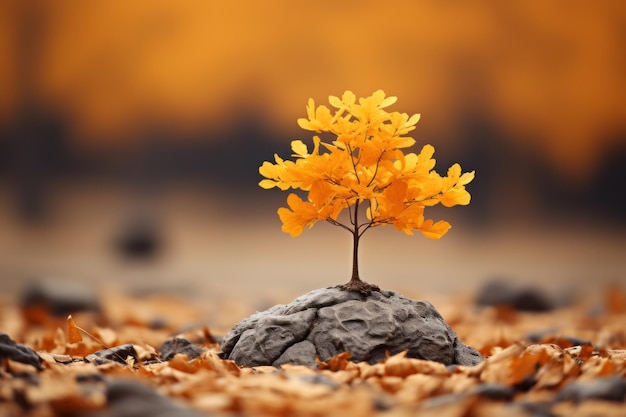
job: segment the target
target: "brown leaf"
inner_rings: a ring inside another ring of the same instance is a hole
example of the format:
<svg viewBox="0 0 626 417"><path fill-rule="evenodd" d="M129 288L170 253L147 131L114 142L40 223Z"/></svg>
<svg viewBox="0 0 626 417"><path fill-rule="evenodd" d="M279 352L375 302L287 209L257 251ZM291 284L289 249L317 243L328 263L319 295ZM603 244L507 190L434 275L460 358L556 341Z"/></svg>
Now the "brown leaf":
<svg viewBox="0 0 626 417"><path fill-rule="evenodd" d="M345 370L351 362L350 361L352 355L348 352L343 352L324 362L320 363L320 369L328 369L334 371Z"/></svg>
<svg viewBox="0 0 626 417"><path fill-rule="evenodd" d="M75 323L70 314L67 319L68 338L68 342L71 343L77 343L82 341L83 339L80 330L81 330Z"/></svg>
<svg viewBox="0 0 626 417"><path fill-rule="evenodd" d="M234 361L230 360L222 360L215 352L207 351L202 354L195 360L199 362L199 365L209 370L214 371L221 376L233 376L237 377L241 375L242 369L238 367ZM248 368L247 370L252 370Z"/></svg>
<svg viewBox="0 0 626 417"><path fill-rule="evenodd" d="M412 358L406 358L406 350L387 359L385 363L385 376L391 376L406 377L415 373L434 374L446 375L450 373L442 363Z"/></svg>
<svg viewBox="0 0 626 417"><path fill-rule="evenodd" d="M197 361L190 361L186 355L180 354L176 354L173 359L169 361L169 365L171 368L179 370L183 372L192 374L198 372L199 368Z"/></svg>
<svg viewBox="0 0 626 417"><path fill-rule="evenodd" d="M612 311L604 310L597 316L590 317L585 303L540 314L516 313L510 324L488 312L481 315L457 315L455 322L464 335L474 341L471 345L489 357L475 366L446 367L438 363L411 358L402 352L374 365L364 362L354 363L348 354L338 355L316 369L293 365L240 368L232 361L220 359L219 345L211 342L209 329L196 325L183 332L175 324L151 327L148 314L144 315L141 326L133 325L137 313L132 299L120 309L117 300L110 299L116 316L106 315L96 322L83 316L50 319L43 324L32 324L22 319L18 308L0 304L0 328L9 329L44 360L44 369L36 373L19 363L5 361L0 372L15 374L0 384L0 414L20 415L26 405L33 416L83 414L87 411L98 411L107 406L103 379L133 378L152 386L175 401L206 412L255 415L261 417L296 415L306 417L344 416L367 417L422 415L453 416L522 416L528 413L514 404L538 404L543 411L557 415L592 415L599 409L603 415L622 415L622 404L609 405L607 401L588 400L577 405L566 402L554 402L554 396L565 386L573 382L584 382L626 373L626 332L623 327L625 316L619 312L621 301ZM182 334L189 340L206 348L194 361L182 355L169 362L159 362L155 347L173 334ZM140 366L125 366L127 354L101 365L83 362L85 356L102 350L103 344L132 346ZM555 327L561 330L539 339L542 343L529 345L527 335L532 332ZM500 393L520 383L512 398L499 397ZM594 343L568 347L573 341L560 334ZM145 300L136 300L141 305L159 306ZM582 406L595 403L581 414ZM76 323L91 323L81 328ZM77 334L83 339L77 342Z"/></svg>
<svg viewBox="0 0 626 417"><path fill-rule="evenodd" d="M398 391L402 388L404 379L398 376L385 376L379 379L379 383L382 388L386 391L390 393L394 393Z"/></svg>
<svg viewBox="0 0 626 417"><path fill-rule="evenodd" d="M510 379L507 384L513 385L520 384L528 377L533 375L545 364L549 362L554 355L555 348L561 350L555 345L531 345L518 357L513 359L510 364Z"/></svg>

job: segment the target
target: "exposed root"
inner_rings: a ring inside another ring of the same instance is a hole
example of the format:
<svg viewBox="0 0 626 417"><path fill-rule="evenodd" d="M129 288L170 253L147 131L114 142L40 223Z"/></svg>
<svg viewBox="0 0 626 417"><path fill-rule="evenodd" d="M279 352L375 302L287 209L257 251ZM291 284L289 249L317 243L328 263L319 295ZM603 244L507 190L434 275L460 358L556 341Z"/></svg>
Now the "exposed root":
<svg viewBox="0 0 626 417"><path fill-rule="evenodd" d="M367 283L357 278L358 279L351 279L348 283L335 286L342 290L359 292L364 296L369 296L373 291L380 292L380 288L375 285Z"/></svg>

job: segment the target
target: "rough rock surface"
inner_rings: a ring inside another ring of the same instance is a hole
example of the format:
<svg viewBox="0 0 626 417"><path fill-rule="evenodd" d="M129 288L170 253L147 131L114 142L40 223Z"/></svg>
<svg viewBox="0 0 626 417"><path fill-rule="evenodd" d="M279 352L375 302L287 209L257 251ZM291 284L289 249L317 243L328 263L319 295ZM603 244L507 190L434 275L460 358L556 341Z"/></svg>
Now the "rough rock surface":
<svg viewBox="0 0 626 417"><path fill-rule="evenodd" d="M330 287L312 291L296 299L287 305L277 305L267 310L256 313L238 323L225 337L222 344L222 358L234 360L240 366L282 365L286 363L317 367L316 356L323 362L338 354L347 351L355 362L364 361L373 364L385 358L388 353L392 355L407 350L407 357L437 361L447 365L473 365L482 361L483 357L472 348L463 344L454 332L430 303L407 298L396 292L390 291L373 292L369 297L358 293Z"/></svg>

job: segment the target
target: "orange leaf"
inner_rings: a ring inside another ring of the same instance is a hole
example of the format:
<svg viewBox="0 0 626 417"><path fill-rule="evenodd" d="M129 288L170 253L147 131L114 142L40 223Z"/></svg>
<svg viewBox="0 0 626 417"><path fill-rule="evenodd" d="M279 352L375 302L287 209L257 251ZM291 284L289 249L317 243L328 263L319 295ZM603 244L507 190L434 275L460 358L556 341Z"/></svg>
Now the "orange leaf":
<svg viewBox="0 0 626 417"><path fill-rule="evenodd" d="M320 366L321 369L328 369L332 371L337 371L346 369L352 356L349 352L343 352L331 358L325 363L321 363Z"/></svg>
<svg viewBox="0 0 626 417"><path fill-rule="evenodd" d="M69 343L75 343L80 342L82 341L82 337L80 333L80 329L75 323L73 320L71 315L69 315L67 319L68 331L68 339Z"/></svg>
<svg viewBox="0 0 626 417"><path fill-rule="evenodd" d="M384 365L385 375L390 376L406 378L407 376L419 373L422 374L449 375L449 372L442 363L412 358L406 358L407 351L403 351L387 359Z"/></svg>

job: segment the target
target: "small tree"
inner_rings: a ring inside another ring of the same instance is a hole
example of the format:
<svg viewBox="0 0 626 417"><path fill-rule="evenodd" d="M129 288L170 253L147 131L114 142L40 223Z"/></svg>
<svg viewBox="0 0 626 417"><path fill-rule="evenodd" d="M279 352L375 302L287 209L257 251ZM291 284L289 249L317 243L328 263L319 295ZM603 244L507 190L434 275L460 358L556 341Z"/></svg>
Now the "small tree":
<svg viewBox="0 0 626 417"><path fill-rule="evenodd" d="M324 105L316 106L313 99L309 99L306 118L297 119L299 126L306 130L329 133L334 136L332 142L324 142L317 136L313 136L313 148L311 153L301 140L291 141L294 161L284 160L275 153L275 163L264 162L258 170L264 178L259 184L262 188L297 189L306 192L306 201L294 193L289 194L287 201L289 208L282 207L278 209L283 231L297 237L307 225L309 229L321 219L351 232L353 239L353 267L350 281L337 287L367 294L380 289L360 279L358 261L359 240L366 231L373 227L391 225L410 236L417 229L426 237L439 240L452 226L444 220L435 222L424 217L424 208L440 203L447 207L470 204L470 195L464 187L474 179L474 172L462 173L459 164L452 165L444 177L434 171L433 146L425 144L419 154L403 153L402 149L411 147L416 141L405 135L414 129L421 116L384 110L397 101L397 97L385 97L384 91L378 90L371 97L360 98L357 105L355 94L347 90L341 98L330 96L328 101L335 108L334 112ZM348 209L348 221L340 221L340 213Z"/></svg>

